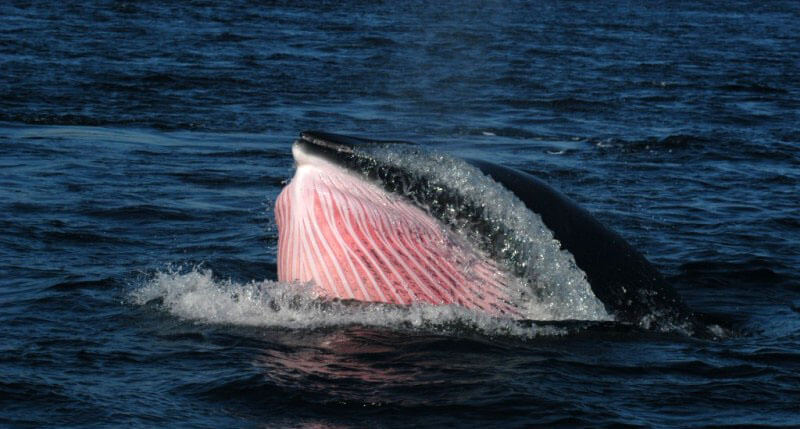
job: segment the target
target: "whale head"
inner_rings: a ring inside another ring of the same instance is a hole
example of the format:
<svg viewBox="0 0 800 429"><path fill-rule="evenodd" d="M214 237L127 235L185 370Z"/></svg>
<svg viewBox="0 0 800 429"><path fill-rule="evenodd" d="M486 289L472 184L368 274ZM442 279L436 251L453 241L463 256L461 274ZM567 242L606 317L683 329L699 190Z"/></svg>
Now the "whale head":
<svg viewBox="0 0 800 429"><path fill-rule="evenodd" d="M303 132L291 148L297 167L293 178L278 197L275 209L279 234L278 253L278 279L287 282L309 282L320 297L408 305L454 305L496 316L543 320L607 320L612 317L593 293L585 275L537 214L531 211L514 194L469 163L447 155L430 152L407 142L379 141L318 132Z"/></svg>

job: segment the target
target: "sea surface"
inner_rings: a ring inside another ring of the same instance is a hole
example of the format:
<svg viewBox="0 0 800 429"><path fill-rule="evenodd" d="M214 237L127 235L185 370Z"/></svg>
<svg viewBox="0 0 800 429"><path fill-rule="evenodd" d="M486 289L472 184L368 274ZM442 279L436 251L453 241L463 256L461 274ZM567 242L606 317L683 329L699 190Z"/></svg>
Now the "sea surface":
<svg viewBox="0 0 800 429"><path fill-rule="evenodd" d="M688 427L758 425L797 427L800 423L800 6L796 0L626 2L622 1L445 2L46 1L0 1L0 427L388 427ZM643 252L696 311L711 315L726 329L700 335L676 330L646 330L614 323L558 325L500 320L451 308L392 308L343 305L309 299L302 286L277 283L274 200L293 172L290 144L303 129L415 141L434 151L483 159L533 173L563 191Z"/></svg>

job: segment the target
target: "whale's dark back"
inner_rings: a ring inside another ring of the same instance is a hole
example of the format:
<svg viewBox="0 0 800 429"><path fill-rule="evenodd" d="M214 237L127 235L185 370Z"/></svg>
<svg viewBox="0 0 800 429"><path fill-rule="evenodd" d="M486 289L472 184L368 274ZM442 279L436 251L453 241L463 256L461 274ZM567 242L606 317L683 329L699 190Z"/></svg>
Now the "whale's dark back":
<svg viewBox="0 0 800 429"><path fill-rule="evenodd" d="M515 194L531 210L540 215L546 226L553 231L554 237L560 241L562 247L573 255L577 264L585 273L594 293L604 304L608 312L620 321L648 325L655 315L660 323L674 323L690 314L680 297L652 264L617 233L604 226L587 211L541 180L527 173L479 160L467 160L473 165Z"/></svg>

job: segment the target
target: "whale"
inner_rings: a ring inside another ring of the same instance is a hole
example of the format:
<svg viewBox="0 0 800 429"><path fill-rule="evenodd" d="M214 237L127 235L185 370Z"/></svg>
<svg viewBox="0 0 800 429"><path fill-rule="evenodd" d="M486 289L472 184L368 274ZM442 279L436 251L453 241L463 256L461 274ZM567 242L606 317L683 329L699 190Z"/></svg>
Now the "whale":
<svg viewBox="0 0 800 429"><path fill-rule="evenodd" d="M278 232L277 264L279 281L309 283L322 298L402 305L428 305L458 307L498 317L534 320L611 320L650 329L694 323L693 314L661 273L632 245L558 190L531 174L483 160L463 158L433 151L412 142L370 139L318 131L304 131L291 146L296 170L275 201L275 216Z"/></svg>

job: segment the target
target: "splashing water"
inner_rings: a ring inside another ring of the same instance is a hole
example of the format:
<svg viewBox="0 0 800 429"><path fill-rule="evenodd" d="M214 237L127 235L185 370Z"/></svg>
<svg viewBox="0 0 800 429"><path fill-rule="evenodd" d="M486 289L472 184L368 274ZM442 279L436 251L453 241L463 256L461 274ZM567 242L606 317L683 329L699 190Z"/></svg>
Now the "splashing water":
<svg viewBox="0 0 800 429"><path fill-rule="evenodd" d="M211 270L194 266L190 268L170 268L157 272L129 294L130 301L137 305L155 305L173 315L183 319L204 323L311 330L352 325L444 334L457 334L465 330L491 336L497 335L528 338L566 334L566 330L559 327L524 324L510 319L491 317L479 311L472 311L456 305L439 306L421 303L404 306L381 305L372 303L366 304L353 301L327 300L314 295L312 285L269 281L253 281L246 283L215 279Z"/></svg>
<svg viewBox="0 0 800 429"><path fill-rule="evenodd" d="M584 273L577 265L572 254L561 248L560 243L538 215L530 210L512 193L467 162L442 153L430 153L415 147L399 145L370 148L368 154L377 164L395 167L412 176L411 180L426 181L434 194L444 188L456 190L457 198L434 210L444 223L491 253L526 282L527 291L521 291L519 307L527 308L530 315L549 314L548 320L613 320L593 292ZM470 215L477 212L478 222L489 226L488 230L475 227L476 221ZM439 197L429 198L428 203L441 204ZM418 197L407 193L408 197L424 204Z"/></svg>

